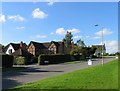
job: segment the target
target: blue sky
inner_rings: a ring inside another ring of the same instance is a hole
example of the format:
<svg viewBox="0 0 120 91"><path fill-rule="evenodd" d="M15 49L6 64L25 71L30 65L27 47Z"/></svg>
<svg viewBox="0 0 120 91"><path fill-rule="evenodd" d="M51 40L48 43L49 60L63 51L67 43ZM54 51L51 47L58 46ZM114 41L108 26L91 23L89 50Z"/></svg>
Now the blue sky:
<svg viewBox="0 0 120 91"><path fill-rule="evenodd" d="M103 29L104 38L103 38L107 48L107 52L112 53L117 51L118 43L117 44L118 38L118 3L116 2L102 2L84 2L86 3L80 2L57 2L53 3L41 2L10 2L4 3L6 2L2 3L2 14L0 14L0 22L2 22L2 44L6 45L7 44L11 42L16 43L20 43L18 42L22 41L28 44L31 41L46 42L54 40L55 41L60 41L64 38L65 34L67 31L71 31L73 35L73 39L75 43L78 39L83 39L86 45L100 44L101 42L101 30ZM94 24L98 24L100 26L95 27Z"/></svg>

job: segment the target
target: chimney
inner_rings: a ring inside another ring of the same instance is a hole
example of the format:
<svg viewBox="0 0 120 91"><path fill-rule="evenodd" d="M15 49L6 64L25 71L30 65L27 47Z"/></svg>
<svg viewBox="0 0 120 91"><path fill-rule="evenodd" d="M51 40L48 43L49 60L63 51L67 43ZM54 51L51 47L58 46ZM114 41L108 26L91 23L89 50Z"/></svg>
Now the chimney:
<svg viewBox="0 0 120 91"><path fill-rule="evenodd" d="M23 42L21 40L20 45L21 49L23 46Z"/></svg>

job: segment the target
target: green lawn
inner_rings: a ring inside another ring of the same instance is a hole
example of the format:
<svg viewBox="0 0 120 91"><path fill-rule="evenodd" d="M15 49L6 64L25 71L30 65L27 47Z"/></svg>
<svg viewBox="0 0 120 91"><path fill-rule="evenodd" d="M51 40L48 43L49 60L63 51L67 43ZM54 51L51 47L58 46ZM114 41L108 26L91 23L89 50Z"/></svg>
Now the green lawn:
<svg viewBox="0 0 120 91"><path fill-rule="evenodd" d="M118 62L119 61L116 60L112 61L103 65L104 66L100 65L88 68L81 70L76 71L69 73L61 75L46 79L32 83L27 84L15 87L14 89L20 88L19 89L19 90L26 89L117 89L118 87Z"/></svg>

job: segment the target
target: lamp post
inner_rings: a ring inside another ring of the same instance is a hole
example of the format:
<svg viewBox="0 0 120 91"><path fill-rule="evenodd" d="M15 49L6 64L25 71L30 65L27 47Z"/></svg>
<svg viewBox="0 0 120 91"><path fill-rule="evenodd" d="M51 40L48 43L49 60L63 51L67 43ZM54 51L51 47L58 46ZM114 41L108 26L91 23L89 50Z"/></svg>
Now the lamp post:
<svg viewBox="0 0 120 91"><path fill-rule="evenodd" d="M101 31L102 33L102 37L101 35L102 41L102 53L101 51L102 57L102 66L104 64L103 53L103 27ZM96 24L95 27L96 25L96 27L100 25Z"/></svg>
<svg viewBox="0 0 120 91"><path fill-rule="evenodd" d="M104 64L103 53L103 27L102 30L102 66Z"/></svg>

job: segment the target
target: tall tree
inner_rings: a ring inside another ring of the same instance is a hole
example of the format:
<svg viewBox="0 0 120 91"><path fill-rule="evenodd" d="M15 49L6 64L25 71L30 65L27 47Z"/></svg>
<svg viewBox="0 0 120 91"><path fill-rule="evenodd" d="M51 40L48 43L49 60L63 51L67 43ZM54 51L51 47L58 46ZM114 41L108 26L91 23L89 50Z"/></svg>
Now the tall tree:
<svg viewBox="0 0 120 91"><path fill-rule="evenodd" d="M70 47L71 46L71 42L74 40L72 39L73 35L71 34L72 33L67 31L67 34L66 34L64 39L63 40L66 46L66 47Z"/></svg>
<svg viewBox="0 0 120 91"><path fill-rule="evenodd" d="M84 40L83 42L80 38L78 41L77 39L77 46L80 47L86 47L85 42L84 44Z"/></svg>
<svg viewBox="0 0 120 91"><path fill-rule="evenodd" d="M67 31L67 35L66 33L64 40L63 38L63 43L64 41L66 48L67 46L67 53L70 53L71 47L71 42L73 41L72 37L73 37L72 33Z"/></svg>

